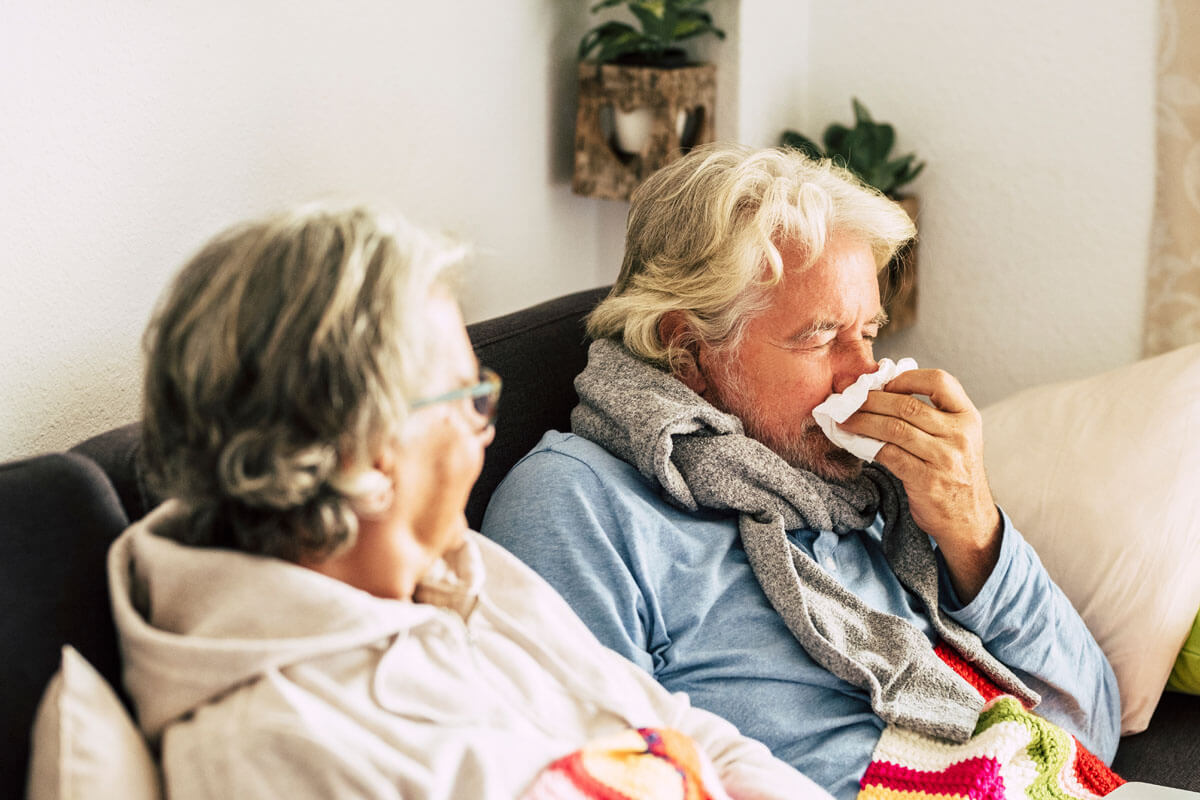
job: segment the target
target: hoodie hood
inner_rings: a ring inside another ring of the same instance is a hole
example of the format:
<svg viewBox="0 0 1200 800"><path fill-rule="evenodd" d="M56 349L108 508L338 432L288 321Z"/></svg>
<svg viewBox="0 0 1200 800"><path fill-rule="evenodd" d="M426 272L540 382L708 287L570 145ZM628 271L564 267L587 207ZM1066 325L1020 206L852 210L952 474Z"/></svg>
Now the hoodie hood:
<svg viewBox="0 0 1200 800"><path fill-rule="evenodd" d="M465 617L471 614L482 578L481 560L475 542L468 539L464 546L435 564L419 585L415 602L378 598L340 581L280 559L220 549L185 546L155 533L180 515L182 506L171 500L125 531L113 544L108 554L108 573L114 616L122 653L124 683L134 703L143 732L155 743L167 724L233 688L270 671L314 657L380 641L430 622L443 606Z"/></svg>

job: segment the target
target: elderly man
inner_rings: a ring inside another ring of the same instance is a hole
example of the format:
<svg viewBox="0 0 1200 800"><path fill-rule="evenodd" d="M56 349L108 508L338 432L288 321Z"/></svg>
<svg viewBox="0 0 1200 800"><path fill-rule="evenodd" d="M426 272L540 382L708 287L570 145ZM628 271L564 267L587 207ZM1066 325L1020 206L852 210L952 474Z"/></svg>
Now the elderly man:
<svg viewBox="0 0 1200 800"><path fill-rule="evenodd" d="M1112 670L1079 617L991 496L983 468L981 418L957 380L940 370L912 369L893 378L842 425L844 431L883 442L870 466L828 440L811 415L815 406L877 368L871 345L885 323L875 274L915 231L903 211L838 168L786 151L715 145L698 149L651 177L632 197L623 270L610 296L591 314L589 363L576 382L580 398L569 434L550 432L514 469L493 497L482 530L530 564L561 592L602 641L702 707L717 712L841 798L851 797L899 753L898 741L969 757L1001 696L1016 715L1032 708L1107 762L1116 751L1120 703Z"/></svg>

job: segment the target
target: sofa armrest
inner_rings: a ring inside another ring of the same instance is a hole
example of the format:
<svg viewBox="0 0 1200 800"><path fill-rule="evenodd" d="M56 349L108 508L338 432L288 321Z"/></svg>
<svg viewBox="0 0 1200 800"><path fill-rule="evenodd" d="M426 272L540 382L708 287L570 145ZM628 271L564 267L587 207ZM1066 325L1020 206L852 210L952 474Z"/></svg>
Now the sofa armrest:
<svg viewBox="0 0 1200 800"><path fill-rule="evenodd" d="M129 524L116 493L104 472L91 460L75 453L55 453L0 465L0 608L0 638L7 654L0 677L0 736L7 746L0 750L0 797L23 797L29 746L29 734L39 697L59 665L61 645L71 643L114 686L120 686L119 663L106 579L105 558L109 544Z"/></svg>

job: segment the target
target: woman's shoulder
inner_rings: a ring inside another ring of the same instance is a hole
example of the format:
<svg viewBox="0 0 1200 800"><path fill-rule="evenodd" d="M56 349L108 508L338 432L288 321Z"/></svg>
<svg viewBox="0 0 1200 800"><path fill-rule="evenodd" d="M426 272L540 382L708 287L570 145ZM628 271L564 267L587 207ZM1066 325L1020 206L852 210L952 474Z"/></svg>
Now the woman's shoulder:
<svg viewBox="0 0 1200 800"><path fill-rule="evenodd" d="M480 596L519 624L537 627L545 625L564 626L563 632L591 639L591 634L560 594L543 578L529 566L502 546L478 533L469 531L467 540L479 549L485 573Z"/></svg>

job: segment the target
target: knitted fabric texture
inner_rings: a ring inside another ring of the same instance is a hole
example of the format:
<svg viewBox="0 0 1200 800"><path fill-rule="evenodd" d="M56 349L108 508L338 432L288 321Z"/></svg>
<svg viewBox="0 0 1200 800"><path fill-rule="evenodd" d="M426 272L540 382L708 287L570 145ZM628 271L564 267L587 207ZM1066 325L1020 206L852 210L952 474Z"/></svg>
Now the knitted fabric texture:
<svg viewBox="0 0 1200 800"><path fill-rule="evenodd" d="M542 772L521 800L723 800L728 797L720 787L705 787L701 757L692 740L684 734L671 729L640 728L627 730L599 740L555 761Z"/></svg>
<svg viewBox="0 0 1200 800"><path fill-rule="evenodd" d="M951 743L892 725L884 729L860 785L859 800L926 800L930 797L997 800L1102 797L1125 782L1070 735L1057 726L1031 713L1019 700L1002 692L949 648L939 644L937 654L976 688L985 704L972 738L964 744Z"/></svg>
<svg viewBox="0 0 1200 800"><path fill-rule="evenodd" d="M588 365L574 382L581 402L572 412L572 430L635 466L643 476L658 483L667 500L688 511L703 508L738 511L742 543L754 573L771 603L808 654L832 673L869 693L873 709L885 722L959 742L970 739L983 703L978 693L938 657L923 632L898 617L874 610L823 571L804 551L789 542L785 531L800 528L844 533L868 527L878 510L884 517L883 548L889 564L903 585L923 601L935 631L990 679L1033 706L1040 698L986 651L977 636L941 614L938 605L938 577L936 559L928 536L912 522L902 484L882 468L867 466L859 480L846 484L833 483L791 466L763 444L745 435L740 420L716 409L675 378L637 358L613 340L599 340L590 345Z"/></svg>

